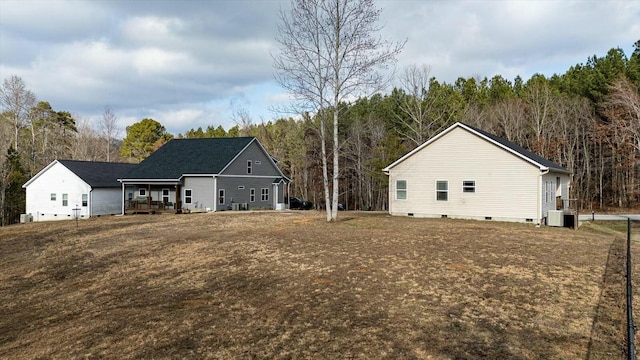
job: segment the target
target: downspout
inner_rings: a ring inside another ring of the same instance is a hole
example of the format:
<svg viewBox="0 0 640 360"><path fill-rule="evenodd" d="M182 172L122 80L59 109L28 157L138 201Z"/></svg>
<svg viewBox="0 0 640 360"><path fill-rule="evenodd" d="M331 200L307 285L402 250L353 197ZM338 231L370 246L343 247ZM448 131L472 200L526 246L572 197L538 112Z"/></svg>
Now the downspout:
<svg viewBox="0 0 640 360"><path fill-rule="evenodd" d="M541 226L542 222L542 196L541 198L542 192L542 177L547 174L549 173L550 169L546 168L548 169L541 171L543 172L539 175L538 186L538 192L537 207L537 211L538 221L537 226Z"/></svg>

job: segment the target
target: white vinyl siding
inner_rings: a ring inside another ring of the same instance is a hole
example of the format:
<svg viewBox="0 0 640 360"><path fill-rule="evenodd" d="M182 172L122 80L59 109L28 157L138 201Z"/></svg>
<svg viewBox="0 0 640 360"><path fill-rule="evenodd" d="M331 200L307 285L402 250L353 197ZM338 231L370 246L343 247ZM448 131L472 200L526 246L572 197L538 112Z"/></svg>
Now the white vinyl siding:
<svg viewBox="0 0 640 360"><path fill-rule="evenodd" d="M439 217L446 214L450 217L508 219L537 219L540 172L539 168L474 134L462 128L455 128L389 170L389 184L395 184L397 180L405 180L411 184L411 196L406 200L397 200L395 194L395 186L390 186L390 214L395 215L406 215ZM436 183L439 179L449 181L448 201L436 201ZM482 184L482 192L466 193L461 190L450 191L472 178L476 184Z"/></svg>

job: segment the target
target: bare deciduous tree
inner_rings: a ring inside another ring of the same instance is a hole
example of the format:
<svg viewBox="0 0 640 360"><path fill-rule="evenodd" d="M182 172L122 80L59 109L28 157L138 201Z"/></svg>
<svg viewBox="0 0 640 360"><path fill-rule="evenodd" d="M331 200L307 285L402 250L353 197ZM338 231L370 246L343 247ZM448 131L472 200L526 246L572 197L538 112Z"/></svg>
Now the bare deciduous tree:
<svg viewBox="0 0 640 360"><path fill-rule="evenodd" d="M0 105L4 111L8 114L9 120L13 124L15 132L15 137L13 141L14 149L19 150L19 131L27 124L30 111L36 102L36 97L31 91L27 89L25 84L21 77L13 75L4 80L2 87L0 87Z"/></svg>
<svg viewBox="0 0 640 360"><path fill-rule="evenodd" d="M110 106L106 106L104 109L101 120L100 125L101 134L104 138L106 142L106 161L109 162L111 161L112 146L115 139L119 137L120 133L120 130L118 126L118 120L117 116L113 110Z"/></svg>
<svg viewBox="0 0 640 360"><path fill-rule="evenodd" d="M339 164L340 143L338 138L339 104L353 99L357 95L377 90L387 82L378 70L395 61L395 56L402 50L404 43L395 44L373 36L382 28L377 24L381 13L374 5L373 0L293 0L290 13L281 12L277 40L280 52L273 58L277 81L292 94L302 108L316 113L320 120L320 125L325 201L328 221L337 220L340 169ZM332 148L332 190L330 194L328 171L327 144ZM327 133L332 133L333 141L328 141ZM331 120L326 118L331 115Z"/></svg>

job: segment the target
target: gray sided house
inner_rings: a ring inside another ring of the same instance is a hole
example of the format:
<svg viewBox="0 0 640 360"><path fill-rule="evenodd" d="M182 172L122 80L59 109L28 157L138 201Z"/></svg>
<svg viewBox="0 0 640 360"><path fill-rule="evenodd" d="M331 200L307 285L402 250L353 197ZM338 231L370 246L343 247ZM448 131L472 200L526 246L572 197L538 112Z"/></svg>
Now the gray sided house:
<svg viewBox="0 0 640 360"><path fill-rule="evenodd" d="M169 141L120 179L122 185L123 213L169 209L185 211L211 211L265 209L285 209L289 190L288 186L290 181L277 166L274 160L255 137L239 137L235 138L176 139Z"/></svg>
<svg viewBox="0 0 640 360"><path fill-rule="evenodd" d="M534 153L492 134L462 123L456 123L388 166L383 171L389 175L389 211L391 215L398 215L422 217L444 217L541 223L562 225L564 215L572 212L567 208L568 202L570 171Z"/></svg>
<svg viewBox="0 0 640 360"><path fill-rule="evenodd" d="M26 189L26 212L33 221L61 220L74 218L76 214L81 218L87 218L93 216L120 214L122 205L121 186L117 179L125 174L136 166L135 164L65 160L54 160L22 186Z"/></svg>

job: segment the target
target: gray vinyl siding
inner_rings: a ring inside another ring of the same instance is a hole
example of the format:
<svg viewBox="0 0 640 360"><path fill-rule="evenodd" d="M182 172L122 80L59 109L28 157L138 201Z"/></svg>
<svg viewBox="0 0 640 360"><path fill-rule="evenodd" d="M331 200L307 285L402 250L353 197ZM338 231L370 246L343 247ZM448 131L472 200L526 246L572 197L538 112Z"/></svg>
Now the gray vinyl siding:
<svg viewBox="0 0 640 360"><path fill-rule="evenodd" d="M122 206L122 192L121 188L98 188L92 190L90 195L88 195L88 200L91 211L91 216L120 214Z"/></svg>
<svg viewBox="0 0 640 360"><path fill-rule="evenodd" d="M221 188L225 190L225 204L216 204L218 212L219 211L232 209L232 203L247 203L250 209L273 209L274 198L272 178L233 177L217 177L217 186L218 192ZM261 188L269 188L269 197L268 201L261 201ZM250 202L250 189L255 188L255 202ZM244 186L244 189L239 189L239 187ZM218 200L216 195L216 202Z"/></svg>
<svg viewBox="0 0 640 360"><path fill-rule="evenodd" d="M269 156L263 151L256 141L254 141L228 166L222 174L227 175L243 175L266 176L280 177L281 175L278 169L274 165ZM252 161L252 174L247 174L247 162L248 160ZM257 160L260 164L255 164Z"/></svg>
<svg viewBox="0 0 640 360"><path fill-rule="evenodd" d="M415 216L438 217L445 215L452 217L483 219L488 216L495 220L508 220L523 221L527 219L538 220L538 199L540 175L539 168L483 139L461 128L456 128L392 168L389 173L389 186L390 214L395 215L406 215L410 213ZM436 183L439 179L448 181L448 201L436 201ZM396 180L406 180L406 199L402 200L396 197ZM475 193L463 193L462 185L465 180L475 180Z"/></svg>
<svg viewBox="0 0 640 360"><path fill-rule="evenodd" d="M213 177L185 177L181 197L183 208L192 210L197 209L199 210L214 209L215 202L214 185L214 181ZM184 190L187 189L192 189L192 203L190 204L185 203Z"/></svg>

